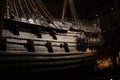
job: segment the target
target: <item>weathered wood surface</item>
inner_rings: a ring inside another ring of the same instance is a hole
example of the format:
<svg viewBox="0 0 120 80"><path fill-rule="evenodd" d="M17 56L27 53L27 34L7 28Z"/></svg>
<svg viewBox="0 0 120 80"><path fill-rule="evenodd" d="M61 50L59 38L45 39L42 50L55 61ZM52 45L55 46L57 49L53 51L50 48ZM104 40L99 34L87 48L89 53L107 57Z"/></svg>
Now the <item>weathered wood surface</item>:
<svg viewBox="0 0 120 80"><path fill-rule="evenodd" d="M48 54L43 53L39 54L40 53L30 52L2 52L4 51L0 52L0 71L4 73L7 72L11 73L14 72L34 72L41 71L58 70L62 70L76 68L84 68L88 66L86 65L93 65L95 62L95 58L96 60L95 55L97 54L93 53L87 53L81 52L81 53L76 52L72 53L46 53Z"/></svg>

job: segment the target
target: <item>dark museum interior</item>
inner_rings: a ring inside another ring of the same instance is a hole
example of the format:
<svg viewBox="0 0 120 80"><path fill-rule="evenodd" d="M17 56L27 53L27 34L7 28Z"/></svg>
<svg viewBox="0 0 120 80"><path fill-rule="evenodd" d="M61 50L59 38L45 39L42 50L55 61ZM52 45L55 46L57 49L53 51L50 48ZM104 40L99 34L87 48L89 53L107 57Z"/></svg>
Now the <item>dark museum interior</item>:
<svg viewBox="0 0 120 80"><path fill-rule="evenodd" d="M120 21L120 0L0 0L0 80L120 80Z"/></svg>

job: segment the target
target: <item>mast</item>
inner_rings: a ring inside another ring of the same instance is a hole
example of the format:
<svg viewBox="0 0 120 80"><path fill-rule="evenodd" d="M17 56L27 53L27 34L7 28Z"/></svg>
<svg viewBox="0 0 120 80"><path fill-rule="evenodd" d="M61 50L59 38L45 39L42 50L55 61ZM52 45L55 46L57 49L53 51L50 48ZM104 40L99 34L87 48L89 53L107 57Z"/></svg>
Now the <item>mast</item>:
<svg viewBox="0 0 120 80"><path fill-rule="evenodd" d="M64 2L62 14L62 21L64 21L66 10L67 4L67 0L64 0Z"/></svg>

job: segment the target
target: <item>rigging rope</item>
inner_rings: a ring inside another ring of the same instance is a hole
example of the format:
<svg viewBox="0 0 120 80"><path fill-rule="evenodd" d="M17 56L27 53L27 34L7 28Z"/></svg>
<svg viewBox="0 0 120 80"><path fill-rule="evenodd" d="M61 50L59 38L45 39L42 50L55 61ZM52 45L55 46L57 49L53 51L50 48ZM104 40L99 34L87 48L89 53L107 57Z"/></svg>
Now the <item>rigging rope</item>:
<svg viewBox="0 0 120 80"><path fill-rule="evenodd" d="M52 24L57 28L55 25L52 20L54 20L54 18L49 16L47 13L49 13L45 11L48 9L45 8L41 1L42 0L38 1L40 0L36 0L43 13L47 16L45 17L48 17L49 20L52 21ZM50 27L50 26L49 25L49 27Z"/></svg>
<svg viewBox="0 0 120 80"><path fill-rule="evenodd" d="M31 2L29 0L29 3L32 9L35 14L36 15L37 15L35 11L34 12L34 8ZM45 23L49 28L49 24L45 18L42 19L47 23Z"/></svg>
<svg viewBox="0 0 120 80"><path fill-rule="evenodd" d="M26 20L27 18L24 11L22 7L21 0L18 0L18 1L20 8L22 12L22 15ZM17 0L16 0L16 1L17 1Z"/></svg>
<svg viewBox="0 0 120 80"><path fill-rule="evenodd" d="M80 22L79 18L74 5L73 2L73 0L69 0L70 4L71 11L73 16L73 18L75 21L76 28L78 26L79 29L82 25Z"/></svg>
<svg viewBox="0 0 120 80"><path fill-rule="evenodd" d="M31 2L31 0L28 1L33 11L33 15L37 15L36 11L34 10L37 8L34 8Z"/></svg>
<svg viewBox="0 0 120 80"><path fill-rule="evenodd" d="M15 17L15 14L13 13L15 13L13 4L11 3L14 3L10 0L9 0L10 10L9 16L10 15L11 17L11 15Z"/></svg>
<svg viewBox="0 0 120 80"><path fill-rule="evenodd" d="M57 23L59 22L55 22L54 24L53 20L55 20L53 17L46 8L42 2L42 0L37 0L41 8L44 13L49 19L50 20L52 21L53 25L57 28L62 28L62 29L64 28ZM56 23L58 26L58 27L55 25Z"/></svg>
<svg viewBox="0 0 120 80"><path fill-rule="evenodd" d="M14 16L16 20L20 20L20 18L24 20L25 22L29 21L27 20L29 17L30 16L32 18L34 23L36 24L36 18L39 22L38 25L40 23L48 26L49 27L60 28L64 28L57 22L59 21L53 21L55 20L51 14L49 12L44 5L41 0L34 0L36 1L31 0L27 1L29 0L23 0L23 3L22 0L8 0L10 7L10 12L11 10L10 14ZM40 17L44 22L45 23L40 22ZM44 17L42 17L43 15L44 13ZM7 12L8 14L10 13L8 12Z"/></svg>
<svg viewBox="0 0 120 80"><path fill-rule="evenodd" d="M45 10L41 4L41 1L37 0L38 4L39 2L39 7L40 7L42 11L48 18L48 19L52 20L51 19Z"/></svg>
<svg viewBox="0 0 120 80"><path fill-rule="evenodd" d="M25 5L28 11L29 15L32 15L30 10L27 4L26 0L24 0Z"/></svg>
<svg viewBox="0 0 120 80"><path fill-rule="evenodd" d="M14 0L13 5L14 3L14 7L16 14L17 17L16 18L18 21L19 19L18 9L17 11L15 0Z"/></svg>
<svg viewBox="0 0 120 80"><path fill-rule="evenodd" d="M35 9L31 1L28 1L31 7L33 12L32 17L36 25L35 15L38 15L36 11L38 10L35 11L36 7Z"/></svg>
<svg viewBox="0 0 120 80"><path fill-rule="evenodd" d="M36 15L41 16L43 15L39 12L39 11L33 0L31 0L31 2L33 5L35 9L34 10L36 11Z"/></svg>
<svg viewBox="0 0 120 80"><path fill-rule="evenodd" d="M34 18L33 18L32 13L29 7L28 6L27 2L28 1L24 0L24 2L28 11L29 15L33 20L34 22L35 23L36 23Z"/></svg>
<svg viewBox="0 0 120 80"><path fill-rule="evenodd" d="M10 7L10 11L13 12L14 12L14 10L11 0L8 0L9 5Z"/></svg>
<svg viewBox="0 0 120 80"><path fill-rule="evenodd" d="M31 0L31 4L33 4L33 6L34 6L37 17L41 18L40 17L42 16L41 12L40 12L35 4L36 3L32 0ZM43 24L40 20L38 21L42 24ZM46 21L45 19L44 21Z"/></svg>
<svg viewBox="0 0 120 80"><path fill-rule="evenodd" d="M42 15L37 6L36 4L35 6L35 1L31 0L31 1L37 12L37 17L42 18L43 15ZM49 26L46 19L45 18L41 19L44 20L47 24L47 26ZM43 24L40 20L38 21L42 24Z"/></svg>
<svg viewBox="0 0 120 80"><path fill-rule="evenodd" d="M45 13L46 15L49 19L54 20L53 16L52 16L43 4L41 0L37 0L39 4L40 4L43 11L44 11L44 15Z"/></svg>

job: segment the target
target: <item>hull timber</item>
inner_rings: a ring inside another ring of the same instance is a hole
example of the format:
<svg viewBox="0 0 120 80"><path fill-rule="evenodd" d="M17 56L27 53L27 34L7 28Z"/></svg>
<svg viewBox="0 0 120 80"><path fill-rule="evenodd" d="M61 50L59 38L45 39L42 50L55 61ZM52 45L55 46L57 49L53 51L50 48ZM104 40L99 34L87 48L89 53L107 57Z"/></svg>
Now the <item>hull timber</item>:
<svg viewBox="0 0 120 80"><path fill-rule="evenodd" d="M86 52L86 48L96 49L102 46L102 40L98 35L99 32L97 34L96 31L93 34L97 35L97 36L91 36L91 32L87 32L83 30L77 30L73 28L69 29L71 25L72 24L68 23L63 26L59 26L54 23L56 22L51 20L52 24L53 23L51 27L49 19L45 19L46 16L49 17L46 13L42 14L35 13L34 9L35 7L35 3L40 7L41 3L41 0L35 0L35 2L33 0L29 1L25 0L23 2L20 0L8 0L7 3L7 9L6 13L7 13L4 19L4 26L2 32L2 38L0 46L0 74L2 73L6 73L33 72L44 71L69 70L74 68L74 69L78 68L85 71L86 69L84 68L88 68L89 70L94 67L96 56L96 52L88 50L90 51ZM35 23L38 21L45 24L43 24ZM64 29L64 26L68 27L66 28L68 29ZM26 6L22 4L23 3L27 4L26 5ZM39 1L40 5L36 2ZM32 11L29 11L29 7L30 9ZM30 15L28 17L27 13L28 14ZM31 13L31 12L35 14L31 14ZM44 16L43 18L42 16L43 14ZM40 18L39 20L36 18ZM90 67L88 66L93 65ZM41 18L41 16L42 17L42 21Z"/></svg>
<svg viewBox="0 0 120 80"><path fill-rule="evenodd" d="M78 68L85 71L87 69L85 68L92 69L95 63L95 52L94 54L92 53L60 53L54 54L56 53L48 54L40 54L31 52L27 53L29 52L20 53L22 52L0 52L0 66L1 64L0 69L0 73L4 74L7 73L18 73L22 72L23 73L28 72L26 73L31 72L53 71L68 70ZM93 66L91 67L87 68L89 67L87 66Z"/></svg>
<svg viewBox="0 0 120 80"><path fill-rule="evenodd" d="M54 29L47 28L36 25L33 25L6 19L3 21L5 22L3 32L2 30L3 44L1 45L2 47L0 53L0 72L3 73L9 73L30 72L45 71L64 70L76 68L81 68L81 70L86 67L89 69L87 66L92 65L92 67L94 67L96 56L96 52L92 52L78 51L77 48L76 39L79 34L79 32L74 31L70 31ZM56 38L55 40L52 34L51 36L50 31L56 31L57 32L53 35L57 37ZM39 32L35 33L33 33L37 31L38 29ZM38 27L39 28L40 28L41 31L39 31ZM39 36L37 35L41 35L41 37ZM9 25L12 24L14 25Z"/></svg>

